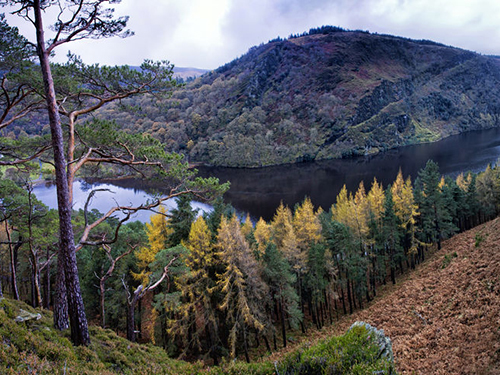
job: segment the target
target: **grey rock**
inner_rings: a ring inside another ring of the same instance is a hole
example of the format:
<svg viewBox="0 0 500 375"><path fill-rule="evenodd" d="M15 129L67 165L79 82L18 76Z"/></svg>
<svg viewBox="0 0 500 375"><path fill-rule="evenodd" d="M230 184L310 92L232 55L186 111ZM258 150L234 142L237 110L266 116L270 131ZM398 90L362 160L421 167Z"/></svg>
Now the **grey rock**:
<svg viewBox="0 0 500 375"><path fill-rule="evenodd" d="M390 338L385 335L383 329L380 330L374 327L367 323L360 321L356 321L349 329L349 331L355 327L361 326L366 328L370 333L370 335L374 335L376 342L380 349L379 357L388 359L392 364L394 361L394 357L392 348L392 344Z"/></svg>
<svg viewBox="0 0 500 375"><path fill-rule="evenodd" d="M20 309L20 313L14 320L19 323L19 322L23 322L31 320L38 320L42 317L40 313L31 313L22 309Z"/></svg>

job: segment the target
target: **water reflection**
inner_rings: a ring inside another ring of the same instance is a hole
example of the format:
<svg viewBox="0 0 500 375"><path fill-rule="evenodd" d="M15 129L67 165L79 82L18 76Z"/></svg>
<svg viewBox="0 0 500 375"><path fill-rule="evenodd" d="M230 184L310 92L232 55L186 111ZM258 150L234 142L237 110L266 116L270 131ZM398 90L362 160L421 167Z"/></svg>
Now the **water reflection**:
<svg viewBox="0 0 500 375"><path fill-rule="evenodd" d="M128 179L130 180L118 180L111 182L84 181L80 180L75 181L73 188L74 189L73 196L73 209L77 210L83 209L88 196L93 189L99 189L89 204L89 210L96 209L101 212L104 213L116 206L138 206L142 204L146 204L154 199L156 189L149 188L145 187L146 184L140 180ZM51 208L57 208L56 186L52 183L35 186L34 192L38 199ZM136 220L143 222L149 222L151 216L155 212L143 210L145 211L139 211L131 217L131 221ZM209 205L199 202L192 202L193 209L198 209L200 213L209 211L212 209ZM175 208L176 204L175 199L164 201L163 205L168 209ZM118 213L114 217L123 218L124 214Z"/></svg>
<svg viewBox="0 0 500 375"><path fill-rule="evenodd" d="M375 176L385 187L393 182L400 168L405 178L410 175L413 181L419 171L430 158L438 163L443 174L455 176L461 172L470 171L477 172L485 169L489 163L495 163L500 155L500 128L482 131L466 133L435 143L405 147L378 155L345 160L335 160L279 166L257 169L217 168L204 167L199 169L201 177L216 176L222 181L231 181L231 188L225 197L240 213L249 212L254 219L261 217L267 220L271 219L280 201L292 207L309 195L314 204L328 210L335 200L344 183L350 191L355 191L362 180L368 190ZM115 205L137 205L147 202L161 186L154 186L144 181L131 179L127 180L91 182L87 183L80 181L75 182L75 209L83 208L87 196L92 188L108 189L113 192L99 192L93 201L91 208L95 208L103 212ZM38 186L34 189L37 197L50 207L56 208L55 186ZM140 212L133 218L144 222L149 221L150 212ZM196 202L195 207L203 211L211 210L210 206ZM171 207L176 203L172 201L165 204Z"/></svg>
<svg viewBox="0 0 500 375"><path fill-rule="evenodd" d="M413 181L419 171L430 158L438 163L443 174L455 176L464 171L483 171L489 163L495 163L500 155L500 129L466 133L435 143L411 146L389 151L378 155L344 160L333 160L272 167L260 169L214 168L200 168L200 175L219 177L221 181L231 181L231 188L226 197L238 210L249 212L256 218L261 216L267 220L271 219L281 200L286 204L292 207L306 196L310 196L314 204L328 211L344 183L350 191L356 190L361 180L368 191L375 176L385 187L393 182L400 168L405 178L410 175Z"/></svg>

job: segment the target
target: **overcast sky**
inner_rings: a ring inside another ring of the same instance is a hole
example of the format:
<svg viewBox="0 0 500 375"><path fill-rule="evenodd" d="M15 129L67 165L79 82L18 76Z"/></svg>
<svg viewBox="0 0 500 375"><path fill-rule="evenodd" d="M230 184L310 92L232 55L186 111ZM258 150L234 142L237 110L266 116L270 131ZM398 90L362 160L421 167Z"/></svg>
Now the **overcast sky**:
<svg viewBox="0 0 500 375"><path fill-rule="evenodd" d="M145 59L168 60L179 67L191 67L214 69L244 54L250 47L264 43L279 36L284 37L324 25L339 26L348 29L358 29L418 39L426 39L486 54L500 55L500 0L122 0L121 4L115 6L117 15L130 15L129 27L136 35L125 39L116 38L75 42L68 45L71 51L81 56L84 62L111 65L139 65ZM22 22L8 15L8 21L19 26L23 34L31 39L32 27L21 27ZM65 48L58 48L56 61L65 61ZM7 13L7 9L0 10Z"/></svg>

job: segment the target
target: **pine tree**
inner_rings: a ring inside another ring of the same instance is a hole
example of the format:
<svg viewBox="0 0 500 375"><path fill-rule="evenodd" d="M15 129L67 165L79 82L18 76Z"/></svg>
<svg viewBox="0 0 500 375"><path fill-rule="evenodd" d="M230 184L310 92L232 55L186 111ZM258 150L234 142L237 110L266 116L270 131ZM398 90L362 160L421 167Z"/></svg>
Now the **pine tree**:
<svg viewBox="0 0 500 375"><path fill-rule="evenodd" d="M192 197L188 194L184 194L177 198L176 199L177 207L170 210L167 215L168 219L167 222L167 226L169 229L167 237L167 246L172 247L177 245L188 238L190 232L191 226L195 219L198 211L191 207L191 203Z"/></svg>
<svg viewBox="0 0 500 375"><path fill-rule="evenodd" d="M496 216L500 210L500 168L497 166L493 167L489 164L485 170L477 176L476 183L478 198L483 208L484 221Z"/></svg>
<svg viewBox="0 0 500 375"><path fill-rule="evenodd" d="M444 199L440 185L441 181L438 165L430 159L427 163L425 168L419 172L417 193L418 201L417 202L419 206L421 214L420 220L421 224L423 238L425 242L437 243L439 250L441 247L441 241L455 231L456 229L452 223L452 217Z"/></svg>
<svg viewBox="0 0 500 375"><path fill-rule="evenodd" d="M388 266L392 283L396 284L395 273L396 267L404 261L404 250L401 244L402 242L403 230L400 219L396 214L394 210L394 206L392 190L393 190L390 185L386 191L386 195L383 218L383 225L380 239L388 258Z"/></svg>
<svg viewBox="0 0 500 375"><path fill-rule="evenodd" d="M293 328L296 328L303 318L303 315L299 305L299 298L293 286L296 280L295 276L291 269L289 264L279 251L274 243L269 243L265 251L263 258L264 264L263 277L270 289L270 293L274 302L274 309L277 313L276 318L280 320L281 324L283 343L283 347L286 347L287 339L286 332L287 320Z"/></svg>

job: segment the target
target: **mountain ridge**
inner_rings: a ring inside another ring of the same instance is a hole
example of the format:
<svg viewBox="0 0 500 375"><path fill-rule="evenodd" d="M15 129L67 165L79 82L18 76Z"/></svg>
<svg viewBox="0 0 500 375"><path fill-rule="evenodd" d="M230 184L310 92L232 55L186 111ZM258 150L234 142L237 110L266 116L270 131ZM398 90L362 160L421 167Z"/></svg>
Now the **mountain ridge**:
<svg viewBox="0 0 500 375"><path fill-rule="evenodd" d="M324 27L286 39L277 39L250 49L245 55L201 76L184 88L175 92L172 97L141 113L142 119L135 115L134 124L162 140L168 149L186 154L190 160L219 166L252 167L372 154L405 145L436 141L452 134L498 126L500 107L500 59L424 40L416 40L361 31L348 31L334 27Z"/></svg>

